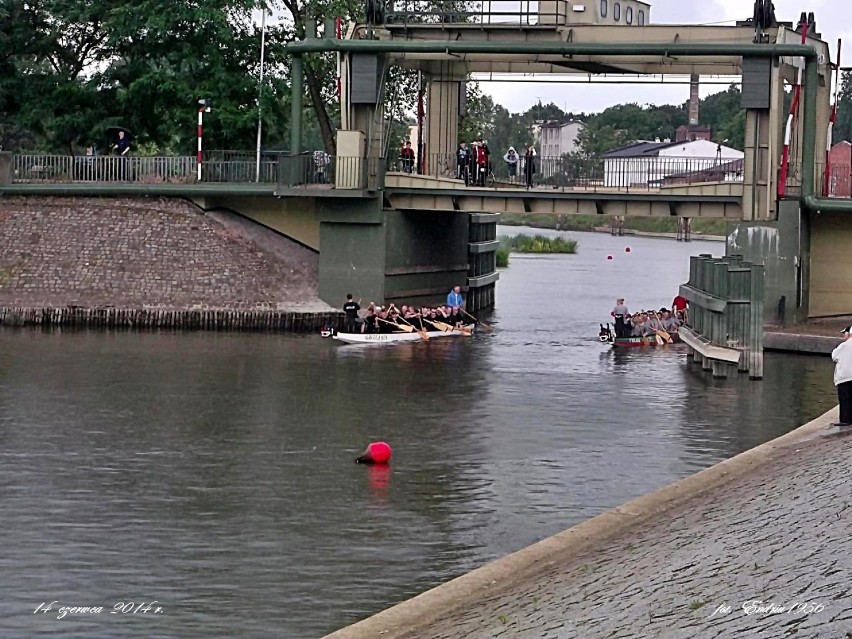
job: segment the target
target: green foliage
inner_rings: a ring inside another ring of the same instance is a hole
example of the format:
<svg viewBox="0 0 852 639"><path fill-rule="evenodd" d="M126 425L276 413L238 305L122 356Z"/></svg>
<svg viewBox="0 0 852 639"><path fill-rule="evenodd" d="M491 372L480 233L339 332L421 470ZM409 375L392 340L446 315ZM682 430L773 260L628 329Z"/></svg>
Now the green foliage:
<svg viewBox="0 0 852 639"><path fill-rule="evenodd" d="M66 152L92 142L105 146L107 126L120 125L132 130L134 145L149 145L163 152L190 154L195 150L197 98L212 98L214 111L205 120L206 148L252 148L257 122L258 74L260 37L249 19L256 0L107 0L98 4L85 0L47 0L38 3L9 0L0 14L0 110L3 123L0 142L15 149ZM273 139L281 134L274 122L282 120L282 82L273 75L264 93L263 102L268 135Z"/></svg>
<svg viewBox="0 0 852 639"><path fill-rule="evenodd" d="M466 113L461 119L459 127L459 140L468 142L482 138L488 140L493 143L492 137L495 131L496 115L496 106L491 97L483 94L477 82L468 82L466 86Z"/></svg>
<svg viewBox="0 0 852 639"><path fill-rule="evenodd" d="M557 253L573 254L577 252L577 241L572 239L566 239L559 237L555 238L551 238L540 235L531 236L527 235L518 235L514 236L500 236L501 247L506 249L511 252L544 254Z"/></svg>
<svg viewBox="0 0 852 639"><path fill-rule="evenodd" d="M843 140L852 141L852 71L843 71L841 78L841 83L838 95L838 101L837 118L833 130L833 143L835 144Z"/></svg>
<svg viewBox="0 0 852 639"><path fill-rule="evenodd" d="M252 24L251 13L262 4L258 0L39 0L4 0L0 5L0 145L3 149L66 153L93 142L105 147L107 126L120 125L132 130L134 150L182 154L195 153L197 98L212 98L214 111L205 117L205 149L254 149L258 112L262 114L265 149L288 148L290 112L289 61L282 45L304 36L308 19L315 19L321 27L326 19L362 20L364 4L347 0L269 0L265 6L289 17L267 27L264 85L259 88L260 29ZM677 127L687 122L687 104L654 106L616 105L598 114L567 113L556 105L539 103L522 113L509 113L471 81L467 83L467 111L459 124L459 141L486 137L495 159L501 157L511 145L520 153L532 142L536 122L578 119L587 123L578 152L569 155L579 172L588 158L636 139L673 138ZM304 148L334 150L334 132L341 121L336 88L336 55L314 54L306 57L305 74L306 93L303 132ZM418 72L394 66L385 72L387 141L391 157L408 136L408 126L417 122ZM713 139L737 148L743 148L745 119L735 85L702 101L701 122L713 128ZM852 74L844 72L835 140L852 139ZM437 0L433 7L440 9L444 0Z"/></svg>
<svg viewBox="0 0 852 639"><path fill-rule="evenodd" d="M509 248L500 246L496 252L496 266L499 268L505 268L509 266L510 254Z"/></svg>

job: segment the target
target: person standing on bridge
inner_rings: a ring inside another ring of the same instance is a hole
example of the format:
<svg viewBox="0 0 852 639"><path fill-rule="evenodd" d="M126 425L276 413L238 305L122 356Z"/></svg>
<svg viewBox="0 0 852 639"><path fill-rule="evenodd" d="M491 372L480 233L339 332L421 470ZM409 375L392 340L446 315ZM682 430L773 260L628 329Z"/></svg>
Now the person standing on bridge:
<svg viewBox="0 0 852 639"><path fill-rule="evenodd" d="M517 175L517 170L520 159L514 147L510 146L507 152L504 156L504 160L506 163L508 175L511 182L515 182Z"/></svg>
<svg viewBox="0 0 852 639"><path fill-rule="evenodd" d="M447 300L447 306L451 308L455 307L464 308L464 300L461 294L461 290L460 286L455 286L448 295Z"/></svg>
<svg viewBox="0 0 852 639"><path fill-rule="evenodd" d="M464 181L466 186L468 185L469 177L470 152L467 146L466 142L461 142L456 152L457 166L457 178Z"/></svg>
<svg viewBox="0 0 852 639"><path fill-rule="evenodd" d="M407 173L412 173L415 160L415 154L410 141L406 141L400 152L400 159L403 171Z"/></svg>
<svg viewBox="0 0 852 639"><path fill-rule="evenodd" d="M358 313L360 310L360 305L353 300L353 294L347 294L346 299L347 300L343 307L343 310L345 314L345 323L344 328L346 333L357 333L357 327Z"/></svg>
<svg viewBox="0 0 852 639"><path fill-rule="evenodd" d="M835 363L834 382L837 389L839 402L839 422L832 425L839 426L852 426L852 325L846 327L842 333L844 341L832 351L832 359Z"/></svg>
<svg viewBox="0 0 852 639"><path fill-rule="evenodd" d="M529 189L533 187L533 176L536 171L535 161L536 153L534 145L530 145L527 149L525 154L524 169L526 188Z"/></svg>

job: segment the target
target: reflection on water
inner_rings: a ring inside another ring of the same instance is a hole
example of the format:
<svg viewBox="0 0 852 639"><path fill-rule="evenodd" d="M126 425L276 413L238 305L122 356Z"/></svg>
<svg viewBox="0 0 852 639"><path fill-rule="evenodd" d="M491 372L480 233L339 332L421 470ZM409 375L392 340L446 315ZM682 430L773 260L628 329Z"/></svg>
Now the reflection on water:
<svg viewBox="0 0 852 639"><path fill-rule="evenodd" d="M689 253L719 252L721 245L569 233L581 241L578 256L516 256L501 277L493 335L381 347L348 347L312 336L0 331L0 567L0 625L14 636L233 637L315 637L789 430L828 409L834 403L830 361L768 354L762 383L739 377L718 381L689 364L681 347L620 352L597 342L597 330L618 295L634 308L668 304L687 273ZM161 617L107 614L69 618L30 614L43 601L82 606L155 599L167 610ZM371 439L387 439L395 448L391 468L357 466L352 460Z"/></svg>

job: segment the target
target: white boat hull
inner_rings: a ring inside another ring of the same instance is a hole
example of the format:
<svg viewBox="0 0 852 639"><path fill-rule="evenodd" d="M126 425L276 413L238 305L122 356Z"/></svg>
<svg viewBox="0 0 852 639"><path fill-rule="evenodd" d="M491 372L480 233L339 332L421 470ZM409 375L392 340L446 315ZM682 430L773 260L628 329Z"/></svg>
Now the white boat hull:
<svg viewBox="0 0 852 639"><path fill-rule="evenodd" d="M416 332L396 332L392 333L336 333L332 335L332 338L347 344L382 344L402 342L424 341L420 334ZM430 338L435 338L459 336L465 336L466 333L456 330L446 332L435 330L424 332ZM471 324L465 328L472 330L475 326Z"/></svg>

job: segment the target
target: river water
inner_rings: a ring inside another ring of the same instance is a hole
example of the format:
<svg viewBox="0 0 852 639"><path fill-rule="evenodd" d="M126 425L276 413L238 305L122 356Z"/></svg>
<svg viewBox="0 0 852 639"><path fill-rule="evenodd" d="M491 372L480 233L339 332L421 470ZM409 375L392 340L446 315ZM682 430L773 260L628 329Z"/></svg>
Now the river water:
<svg viewBox="0 0 852 639"><path fill-rule="evenodd" d="M343 346L319 336L0 330L0 636L257 637L312 639L783 433L833 406L832 365L826 358L767 354L764 381L717 380L688 364L682 347L621 353L597 342L597 330L619 295L633 308L668 305L687 275L689 254L722 251L724 245L567 233L581 242L578 255L512 256L510 267L502 272L492 334L393 346ZM385 439L395 447L391 468L356 466L352 458L373 439ZM148 612L112 613L117 603L158 601ZM103 612L56 617L59 606L103 606ZM42 603L54 605L48 613L32 613Z"/></svg>

